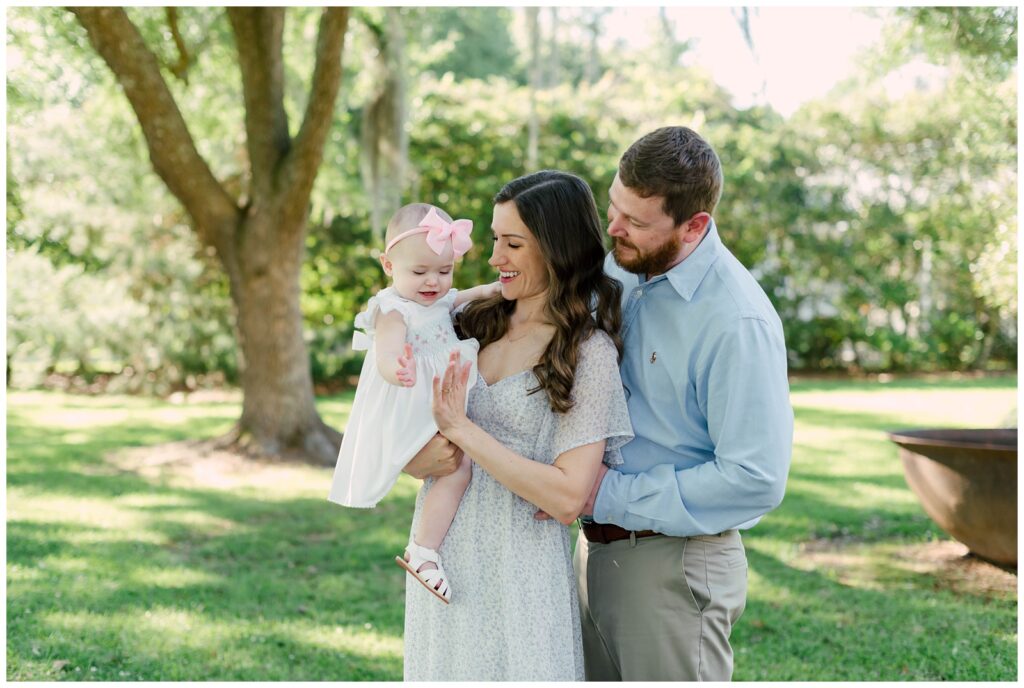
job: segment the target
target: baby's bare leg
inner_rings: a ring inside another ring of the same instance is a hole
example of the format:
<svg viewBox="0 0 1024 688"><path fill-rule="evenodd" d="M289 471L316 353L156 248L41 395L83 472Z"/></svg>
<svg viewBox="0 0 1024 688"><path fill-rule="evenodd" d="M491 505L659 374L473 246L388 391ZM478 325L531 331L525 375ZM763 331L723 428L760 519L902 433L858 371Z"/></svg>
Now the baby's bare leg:
<svg viewBox="0 0 1024 688"><path fill-rule="evenodd" d="M424 498L423 506L414 540L418 545L437 550L448 531L471 478L471 460L464 456L456 471L446 476L436 479Z"/></svg>

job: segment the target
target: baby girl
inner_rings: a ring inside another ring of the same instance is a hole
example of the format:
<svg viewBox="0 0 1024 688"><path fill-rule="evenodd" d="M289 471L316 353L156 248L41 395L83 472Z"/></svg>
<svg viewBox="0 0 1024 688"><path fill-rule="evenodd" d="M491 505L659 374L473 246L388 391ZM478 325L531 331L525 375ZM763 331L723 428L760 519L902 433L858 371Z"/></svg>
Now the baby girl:
<svg viewBox="0 0 1024 688"><path fill-rule="evenodd" d="M472 361L471 382L476 380L475 368L478 343L475 339L459 340L453 329L451 311L467 302L500 294L498 282L462 291L451 289L454 261L471 248L471 220L452 220L443 210L418 202L399 208L388 224L381 264L393 284L370 299L366 309L355 320L354 348L367 350L328 499L346 507L371 508L389 492L404 467L438 431L431 412L432 382L435 375L443 376L453 348L458 348L463 361ZM418 528L408 544L405 557L396 557L396 561L445 604L451 600L451 589L437 552L452 522L471 477L471 461L463 459L455 473L434 480L427 491Z"/></svg>

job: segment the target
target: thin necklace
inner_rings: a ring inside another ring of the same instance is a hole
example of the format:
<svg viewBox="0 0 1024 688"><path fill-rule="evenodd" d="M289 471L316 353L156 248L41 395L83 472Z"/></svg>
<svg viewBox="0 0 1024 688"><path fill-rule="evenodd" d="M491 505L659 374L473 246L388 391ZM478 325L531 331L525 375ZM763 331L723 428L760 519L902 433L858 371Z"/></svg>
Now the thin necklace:
<svg viewBox="0 0 1024 688"><path fill-rule="evenodd" d="M511 326L506 331L505 335L509 342L512 343L522 340L536 330L536 327L526 327L526 332L514 338L511 334Z"/></svg>
<svg viewBox="0 0 1024 688"><path fill-rule="evenodd" d="M516 337L511 337L511 329L506 329L506 337L510 343L516 342L526 337L532 332L532 328L526 328L526 332Z"/></svg>

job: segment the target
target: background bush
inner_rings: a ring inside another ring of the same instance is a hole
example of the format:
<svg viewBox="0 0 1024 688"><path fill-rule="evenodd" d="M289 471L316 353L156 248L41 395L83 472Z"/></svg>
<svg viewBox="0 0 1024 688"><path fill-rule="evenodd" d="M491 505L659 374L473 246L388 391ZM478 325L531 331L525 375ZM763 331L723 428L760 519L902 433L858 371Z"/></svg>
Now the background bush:
<svg viewBox="0 0 1024 688"><path fill-rule="evenodd" d="M638 135L667 123L692 125L716 147L725 168L725 192L715 217L725 243L757 276L784 319L791 369L807 371L920 371L1016 368L1017 333L1016 10L1004 8L914 8L887 13L887 30L853 77L786 119L767 107L737 108L708 72L680 65L687 46L598 56L601 67L587 77L582 39L565 36L555 43L564 66L558 79L535 92L540 129L538 166L569 170L588 180L603 211L619 155ZM186 226L181 210L150 170L137 125L121 93L67 12L57 8L10 8L8 15L8 380L14 386L103 383L127 390L161 392L236 381L238 365L226 282ZM410 181L402 199L430 201L475 222L475 245L456 271L458 288L495 278L487 261L492 197L505 182L525 173L530 99L527 44L516 36L516 15L506 8L405 8ZM314 379L322 385L345 385L358 371L362 356L349 350L352 320L375 290L383 286L360 167L360 120L373 86L373 43L366 28L384 8L362 9L351 24L345 55L346 80L314 195L301 294ZM229 28L216 8L180 8L181 27L196 47L187 81L170 81L217 175L241 182L244 133ZM301 82L311 58L302 38L315 27L316 11L295 7L289 21L290 112L301 112ZM157 54L175 57L159 10L137 9L133 15ZM890 85L909 67L929 66L914 88L897 95Z"/></svg>

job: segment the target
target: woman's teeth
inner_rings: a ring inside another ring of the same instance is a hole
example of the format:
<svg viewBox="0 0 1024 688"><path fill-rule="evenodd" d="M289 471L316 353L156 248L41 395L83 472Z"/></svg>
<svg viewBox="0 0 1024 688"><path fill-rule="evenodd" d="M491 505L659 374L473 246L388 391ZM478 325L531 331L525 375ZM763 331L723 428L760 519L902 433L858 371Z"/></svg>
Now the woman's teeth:
<svg viewBox="0 0 1024 688"><path fill-rule="evenodd" d="M519 272L511 272L501 271L499 276L503 279L511 279L518 276Z"/></svg>

